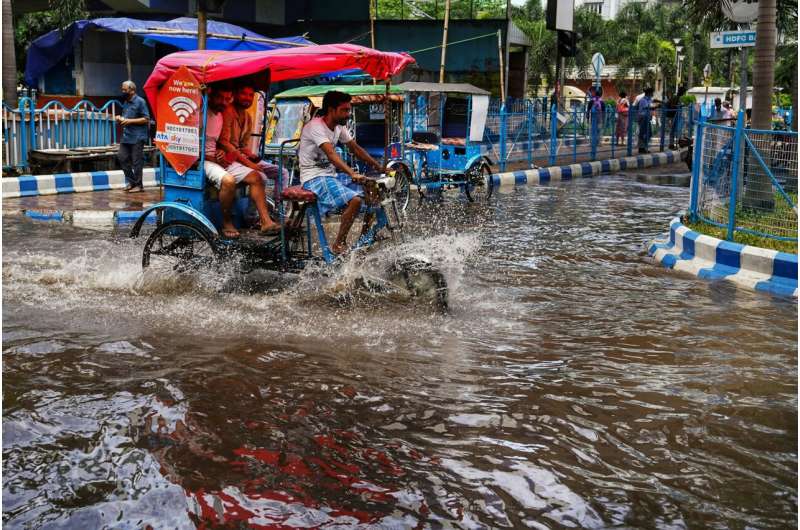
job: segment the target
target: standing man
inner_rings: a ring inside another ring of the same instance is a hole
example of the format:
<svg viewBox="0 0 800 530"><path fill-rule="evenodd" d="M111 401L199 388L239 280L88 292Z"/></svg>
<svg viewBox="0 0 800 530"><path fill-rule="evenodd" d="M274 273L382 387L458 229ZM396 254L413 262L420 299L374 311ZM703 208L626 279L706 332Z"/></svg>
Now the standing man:
<svg viewBox="0 0 800 530"><path fill-rule="evenodd" d="M123 128L123 132L119 147L118 158L121 167L125 175L127 183L125 190L128 193L144 191L142 178L143 166L143 146L148 137L148 131L150 118L148 108L144 99L136 94L136 84L129 80L122 83L121 89L122 93L123 106L121 115L116 118L118 122Z"/></svg>
<svg viewBox="0 0 800 530"><path fill-rule="evenodd" d="M638 124L638 153L643 154L649 153L649 143L651 135L651 114L653 107L652 98L654 90L650 86L644 89L643 97L635 104Z"/></svg>
<svg viewBox="0 0 800 530"><path fill-rule="evenodd" d="M680 133L682 128L682 122L681 99L686 93L686 89L684 86L680 86L675 94L668 99L666 112L666 116L671 125L669 140L669 149L675 149L675 140L680 137Z"/></svg>

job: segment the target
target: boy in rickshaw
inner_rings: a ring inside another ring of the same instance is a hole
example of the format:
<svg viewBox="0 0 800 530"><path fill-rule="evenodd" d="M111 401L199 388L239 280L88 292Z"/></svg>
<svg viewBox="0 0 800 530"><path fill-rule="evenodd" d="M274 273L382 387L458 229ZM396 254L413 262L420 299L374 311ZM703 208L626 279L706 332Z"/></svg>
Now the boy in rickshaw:
<svg viewBox="0 0 800 530"><path fill-rule="evenodd" d="M362 185L367 179L347 165L335 151L336 144L343 144L357 157L379 171L384 172L385 168L368 154L353 138L345 126L351 118L351 95L336 91L329 91L324 95L320 116L309 121L303 128L298 149L298 156L301 186L316 195L318 211L323 215L330 211L342 211L339 231L331 250L334 254L340 254L345 251L347 235L363 203L364 192ZM364 225L366 231L370 220L368 213Z"/></svg>
<svg viewBox="0 0 800 530"><path fill-rule="evenodd" d="M227 107L223 114L223 129L217 145L226 153L226 158L231 162L237 162L243 166L259 172L267 185L266 179L272 180L277 188L278 166L263 160L250 150L251 139L253 128L253 121L248 109L252 106L255 94L254 85L245 79L238 83L234 88L232 104ZM290 175L287 169L283 167L282 176L282 185L284 189L290 185ZM280 195L276 188L275 193L277 199Z"/></svg>
<svg viewBox="0 0 800 530"><path fill-rule="evenodd" d="M204 170L207 180L218 189L222 213L222 230L224 237L237 239L240 235L233 222L232 211L238 184L248 184L250 197L259 213L261 233L274 234L279 232L280 226L271 219L267 210L264 180L259 172L236 162L228 164L224 151L218 149L218 142L223 126L223 113L232 95L232 89L226 85L217 85L210 88L205 136L205 159Z"/></svg>

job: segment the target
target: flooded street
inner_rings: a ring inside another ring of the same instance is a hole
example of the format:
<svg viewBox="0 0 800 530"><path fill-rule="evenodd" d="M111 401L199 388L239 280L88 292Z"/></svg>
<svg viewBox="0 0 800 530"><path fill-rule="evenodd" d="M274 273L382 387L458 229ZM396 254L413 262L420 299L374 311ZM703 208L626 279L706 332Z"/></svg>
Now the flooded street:
<svg viewBox="0 0 800 530"><path fill-rule="evenodd" d="M3 224L3 521L6 528L346 528L789 528L797 526L797 302L669 271L645 258L643 242L666 231L671 217L688 203L688 189L649 185L608 177L526 189L493 198L490 207L449 203L413 215L407 246L429 257L443 270L451 290L449 315L374 297L345 300L331 287L303 281L277 293L243 294L218 292L219 277L181 283L143 281L140 268L143 240L131 241L119 234L6 218Z"/></svg>

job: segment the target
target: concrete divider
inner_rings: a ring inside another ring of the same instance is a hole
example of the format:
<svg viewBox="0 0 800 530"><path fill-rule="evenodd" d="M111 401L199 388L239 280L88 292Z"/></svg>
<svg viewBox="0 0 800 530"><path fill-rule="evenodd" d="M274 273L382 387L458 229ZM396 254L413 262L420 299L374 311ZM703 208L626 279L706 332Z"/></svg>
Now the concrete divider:
<svg viewBox="0 0 800 530"><path fill-rule="evenodd" d="M747 288L779 295L798 298L798 259L797 255L722 240L693 231L681 223L680 218L674 218L670 224L669 238L664 240L654 240L648 244L648 254L666 267L691 273L703 279L729 281Z"/></svg>
<svg viewBox="0 0 800 530"><path fill-rule="evenodd" d="M610 173L626 169L643 168L674 163L685 157L685 150L675 150L600 161L585 162L562 166L556 166L509 172L491 175L494 186L532 185L569 180L576 178L586 178L605 173Z"/></svg>
<svg viewBox="0 0 800 530"><path fill-rule="evenodd" d="M83 172L46 175L25 175L17 177L7 177L2 179L2 198L26 197L31 196L94 191L102 191L114 189L123 189L126 185L124 174L121 170L107 171ZM143 172L143 183L146 188L160 185L159 168L145 168Z"/></svg>

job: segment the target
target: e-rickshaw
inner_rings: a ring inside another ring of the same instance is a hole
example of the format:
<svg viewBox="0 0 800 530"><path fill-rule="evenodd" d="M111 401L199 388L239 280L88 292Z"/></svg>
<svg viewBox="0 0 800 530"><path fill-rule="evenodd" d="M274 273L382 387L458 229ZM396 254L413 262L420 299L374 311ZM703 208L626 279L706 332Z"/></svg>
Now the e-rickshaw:
<svg viewBox="0 0 800 530"><path fill-rule="evenodd" d="M375 159L381 161L388 154L387 168L395 172L395 185L394 194L398 208L402 213L406 208L410 198L411 170L402 158L403 140L402 114L404 101L403 92L396 86L390 86L388 96L383 85L317 85L300 87L281 92L273 96L268 113L264 151L266 156L276 157L284 141L299 138L302 128L321 108L324 94L332 90L350 94L353 113L348 128L354 139ZM361 162L345 153L339 153L353 166L364 172L365 168ZM288 149L292 156L287 162L295 169L296 157L293 149ZM385 129L388 121L388 149ZM391 111L388 116L384 112L387 105Z"/></svg>
<svg viewBox="0 0 800 530"><path fill-rule="evenodd" d="M421 196L430 195L438 196L443 190L456 188L462 191L470 201L490 198L494 187L491 175L490 145L484 140L490 93L469 84L406 82L397 86L406 93L405 120L406 137L412 141L405 143L405 157L412 169L414 182Z"/></svg>
<svg viewBox="0 0 800 530"><path fill-rule="evenodd" d="M391 78L415 60L406 54L388 53L349 44L336 44L253 52L207 51L177 52L161 58L143 89L156 112L157 126L156 142L162 152L160 168L165 200L147 208L131 229L131 237L137 237L149 216L156 214L156 227L144 243L142 267L179 275L208 269L219 270L229 267L245 273L259 268L284 275L301 273L311 263L322 265L321 269L332 271L342 260L333 254L327 240L314 194L299 186L291 186L280 193L277 206L281 232L275 237L256 236L233 239L224 237L221 230L221 210L214 186L208 184L204 173L205 141L209 84L248 76L260 89L267 90L270 82L313 76L348 68L359 68L377 79L384 80L387 93ZM367 287L422 300L442 310L447 308L447 286L443 276L424 255L397 256L378 282L372 277ZM368 250L378 241L396 241L402 237L403 222L394 197L395 182L391 174L366 179L364 207L374 220L372 225L362 227L361 235L350 249L351 253ZM245 228L248 197L236 199L233 218L237 228ZM291 138L282 142L278 151L279 165L283 159L283 150L299 141ZM275 189L283 190L279 169ZM288 216L286 206L289 202L293 206ZM315 231L317 245L312 244Z"/></svg>

